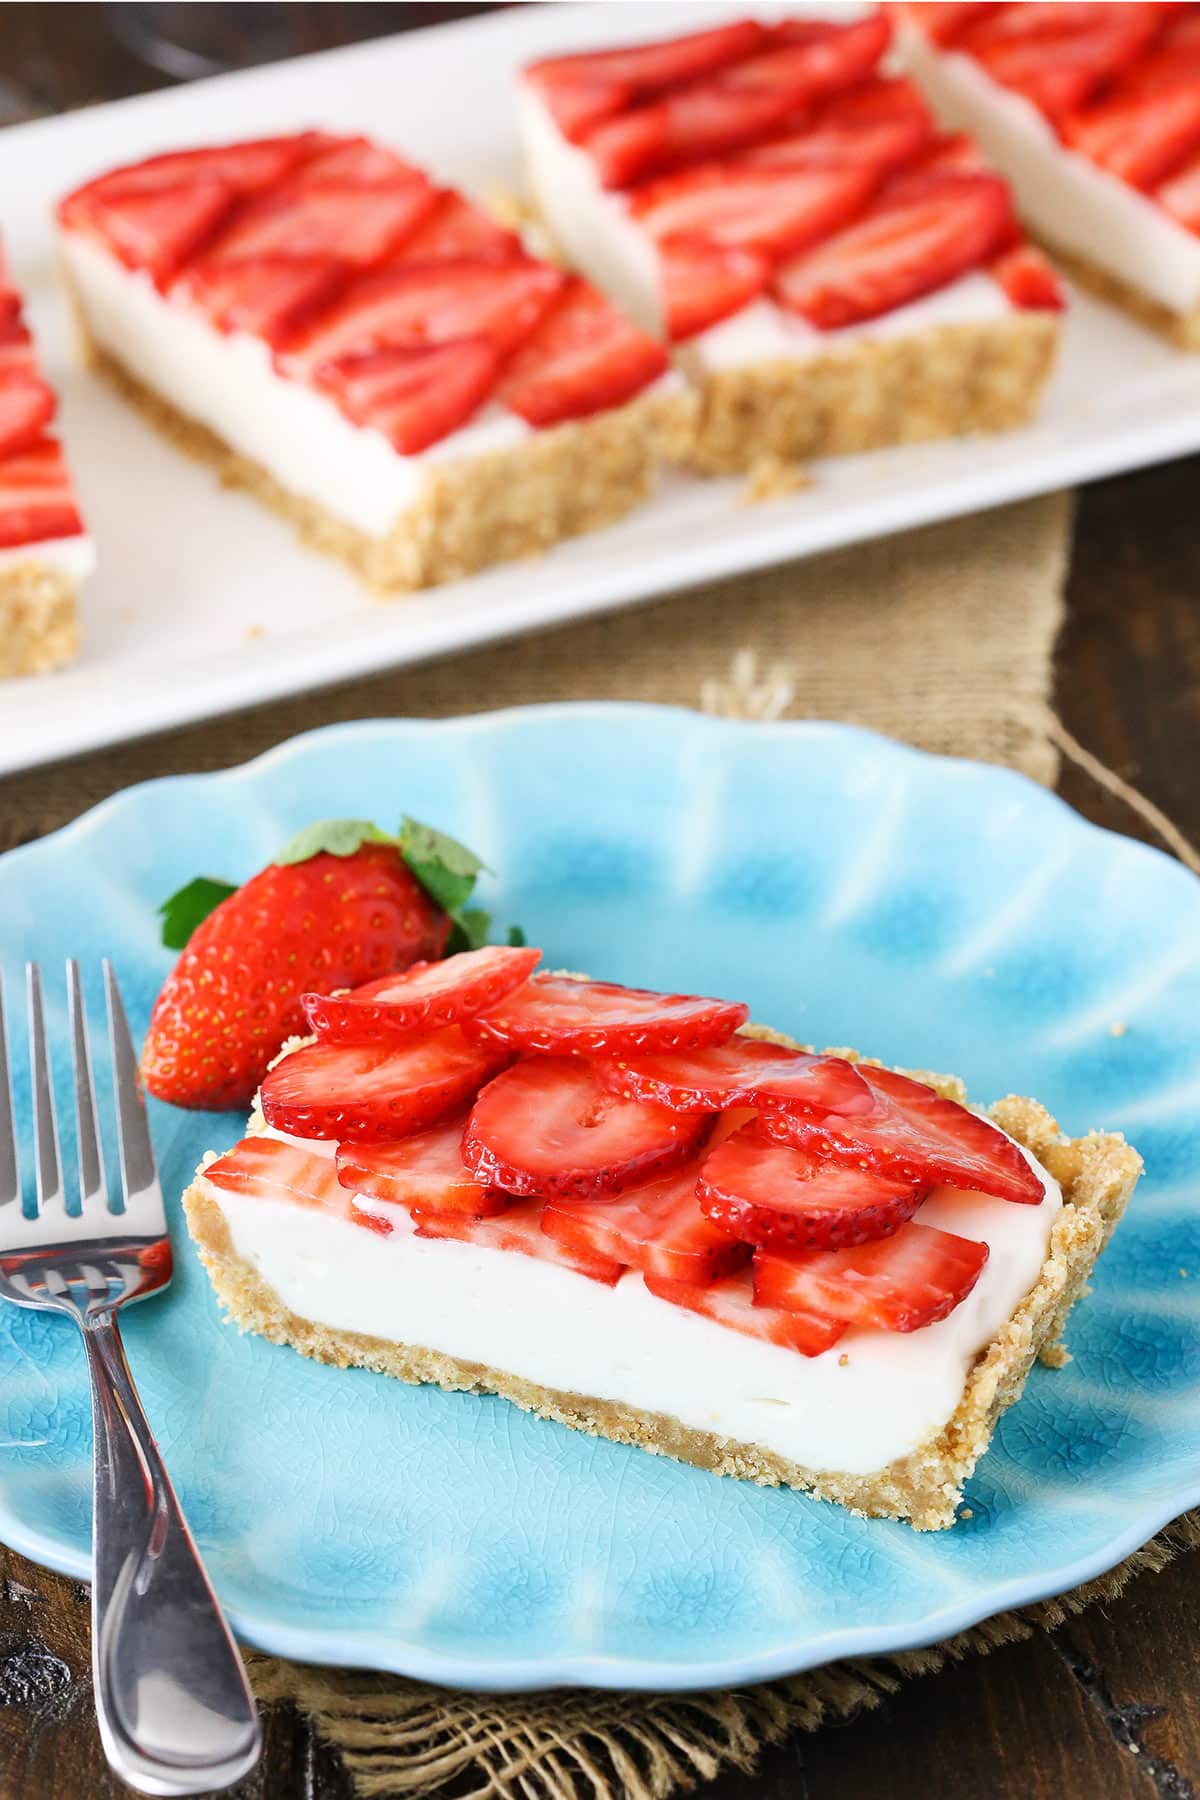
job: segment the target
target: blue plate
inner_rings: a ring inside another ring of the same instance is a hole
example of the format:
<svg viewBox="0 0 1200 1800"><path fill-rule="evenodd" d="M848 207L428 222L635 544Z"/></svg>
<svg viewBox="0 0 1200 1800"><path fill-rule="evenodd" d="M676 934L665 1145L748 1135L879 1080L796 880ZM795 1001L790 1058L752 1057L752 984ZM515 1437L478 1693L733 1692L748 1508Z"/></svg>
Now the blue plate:
<svg viewBox="0 0 1200 1800"><path fill-rule="evenodd" d="M244 1639L290 1657L371 1666L471 1687L518 1688L562 1682L663 1689L737 1683L935 1640L1000 1610L1063 1590L1111 1566L1200 1496L1200 1034L1200 884L1161 854L1089 826L1053 797L1010 772L923 755L845 726L727 724L658 708L588 706L535 709L443 723L379 722L320 730L232 772L166 780L129 790L60 833L0 861L0 947L11 992L27 955L50 970L69 953L95 966L113 956L138 1030L171 960L157 943L155 904L195 872L248 876L301 824L329 814L434 820L479 850L494 871L482 900L544 947L547 961L634 983L738 994L758 1017L814 1042L854 1043L891 1061L959 1071L981 1099L1016 1090L1040 1096L1073 1134L1097 1124L1124 1128L1146 1155L1147 1177L1069 1332L1074 1360L1060 1372L1037 1370L969 1489L970 1517L941 1535L851 1518L835 1506L723 1479L538 1421L504 1403L328 1369L225 1327L179 1221L176 1292L129 1315L127 1345L150 1415L217 1584ZM74 1331L58 1321L0 1306L0 1538L35 1559L82 1576L89 1563L89 1418L83 1361ZM153 1110L167 1198L174 1204L203 1150L234 1142L242 1120ZM61 1072L67 1064L64 994L55 978L52 1026Z"/></svg>

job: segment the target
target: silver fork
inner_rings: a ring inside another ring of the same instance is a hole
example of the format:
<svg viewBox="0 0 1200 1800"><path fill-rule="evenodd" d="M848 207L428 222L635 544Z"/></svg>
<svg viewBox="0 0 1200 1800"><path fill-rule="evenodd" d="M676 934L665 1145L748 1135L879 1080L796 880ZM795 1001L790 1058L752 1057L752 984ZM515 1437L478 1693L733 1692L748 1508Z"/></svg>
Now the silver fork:
<svg viewBox="0 0 1200 1800"><path fill-rule="evenodd" d="M66 1314L81 1328L92 1386L94 1432L92 1658L99 1728L106 1756L117 1774L138 1790L160 1796L190 1795L228 1786L252 1768L260 1751L260 1727L243 1666L149 1429L123 1350L116 1316L120 1307L164 1289L172 1275L171 1247L133 1047L115 975L106 959L104 973L116 1103L123 1214L109 1211L81 983L76 962L67 964L73 1050L81 1212L67 1214L38 965L27 966L37 1216L23 1215L2 992L0 996L0 1295L21 1306Z"/></svg>

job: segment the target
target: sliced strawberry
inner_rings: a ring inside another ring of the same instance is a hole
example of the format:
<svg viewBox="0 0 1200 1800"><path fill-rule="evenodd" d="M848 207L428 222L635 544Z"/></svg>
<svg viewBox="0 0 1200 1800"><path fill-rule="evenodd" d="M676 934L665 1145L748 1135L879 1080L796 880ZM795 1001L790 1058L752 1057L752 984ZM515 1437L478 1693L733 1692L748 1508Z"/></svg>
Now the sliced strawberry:
<svg viewBox="0 0 1200 1800"><path fill-rule="evenodd" d="M555 92L581 87L610 86L638 95L699 79L755 51L766 39L765 27L753 20L743 20L709 30L641 45L544 59L529 66L524 75L545 95L556 114Z"/></svg>
<svg viewBox="0 0 1200 1800"><path fill-rule="evenodd" d="M186 268L170 289L173 297L182 297L202 310L221 332L237 331L259 336L274 346L322 309L345 284L346 273L337 263L325 258L298 259L285 256L264 256L230 262L207 258Z"/></svg>
<svg viewBox="0 0 1200 1800"><path fill-rule="evenodd" d="M344 1187L376 1200L437 1214L453 1213L472 1217L494 1216L511 1204L508 1196L477 1183L463 1165L462 1136L467 1117L465 1110L426 1130L393 1142L339 1144L336 1157L337 1177Z"/></svg>
<svg viewBox="0 0 1200 1800"><path fill-rule="evenodd" d="M1149 51L1139 57L1124 70L1114 91L1122 95L1151 94L1182 85L1194 85L1200 77L1200 13L1195 6L1179 5L1169 8L1166 22Z"/></svg>
<svg viewBox="0 0 1200 1800"><path fill-rule="evenodd" d="M908 80L877 78L846 94L839 94L831 103L763 144L737 154L738 165L760 168L793 168L866 166L883 174L912 160L935 136L931 114L918 92Z"/></svg>
<svg viewBox="0 0 1200 1800"><path fill-rule="evenodd" d="M439 194L436 206L414 233L403 241L389 259L393 263L433 262L452 259L520 260L525 255L519 238L451 189Z"/></svg>
<svg viewBox="0 0 1200 1800"><path fill-rule="evenodd" d="M94 193L83 208L73 212L67 223L96 237L128 268L146 271L158 285L165 285L188 259L212 238L236 202L236 190L219 176L205 175L172 187L150 187Z"/></svg>
<svg viewBox="0 0 1200 1800"><path fill-rule="evenodd" d="M763 291L771 273L767 259L747 250L723 248L698 240L678 239L659 245L663 315L669 341L679 343L740 310Z"/></svg>
<svg viewBox="0 0 1200 1800"><path fill-rule="evenodd" d="M357 136L344 139L330 138L319 144L314 141L314 152L306 156L288 186L307 185L314 182L350 182L360 185L389 185L407 180L422 183L425 179L421 172L405 162L391 150L365 137Z"/></svg>
<svg viewBox="0 0 1200 1800"><path fill-rule="evenodd" d="M505 366L497 388L497 399L532 424L541 427L588 416L631 399L668 369L668 359L664 348L582 280L573 280L567 291Z"/></svg>
<svg viewBox="0 0 1200 1800"><path fill-rule="evenodd" d="M541 1230L542 1203L535 1199L515 1203L499 1216L477 1219L458 1213L414 1212L418 1237L458 1239L492 1249L528 1255L574 1271L611 1286L625 1273L624 1265L615 1260L559 1243Z"/></svg>
<svg viewBox="0 0 1200 1800"><path fill-rule="evenodd" d="M603 1088L587 1063L573 1058L547 1057L520 1062L487 1084L476 1101L463 1136L463 1161L480 1182L519 1195L594 1197L677 1167L693 1154L707 1129L707 1119L670 1113L665 1109L619 1098Z"/></svg>
<svg viewBox="0 0 1200 1800"><path fill-rule="evenodd" d="M1189 230L1200 235L1200 157L1196 157L1155 190L1154 199Z"/></svg>
<svg viewBox="0 0 1200 1800"><path fill-rule="evenodd" d="M878 183L874 169L865 166L756 169L717 163L705 165L662 178L633 191L630 208L648 234L658 240L692 236L717 245L753 250L773 258L818 240L860 213Z"/></svg>
<svg viewBox="0 0 1200 1800"><path fill-rule="evenodd" d="M219 1159L207 1165L202 1171L204 1179L223 1190L269 1200L284 1195L306 1206L326 1209L348 1217L350 1196L339 1185L334 1159L260 1133L247 1136Z"/></svg>
<svg viewBox="0 0 1200 1800"><path fill-rule="evenodd" d="M40 379L37 361L30 333L20 322L0 325L0 383L17 382Z"/></svg>
<svg viewBox="0 0 1200 1800"><path fill-rule="evenodd" d="M668 1279L649 1272L642 1277L647 1288L656 1297L700 1314L734 1330L814 1357L831 1348L846 1331L846 1323L814 1311L771 1309L756 1303L751 1273L743 1270L706 1286Z"/></svg>
<svg viewBox="0 0 1200 1800"><path fill-rule="evenodd" d="M796 1108L817 1113L865 1113L872 1109L874 1095L862 1077L845 1059L819 1056L739 1035L715 1047L631 1056L597 1064L598 1076L614 1091L683 1112L715 1112L740 1107Z"/></svg>
<svg viewBox="0 0 1200 1800"><path fill-rule="evenodd" d="M949 0L948 4L937 0L911 0L898 9L914 21L931 41L946 46L958 41L971 26L980 23L984 15L999 11L1001 6L982 0Z"/></svg>
<svg viewBox="0 0 1200 1800"><path fill-rule="evenodd" d="M38 377L25 375L21 377L0 378L0 458L9 457L33 444L47 428L56 411L56 397L52 389Z"/></svg>
<svg viewBox="0 0 1200 1800"><path fill-rule="evenodd" d="M342 412L356 424L380 431L401 454L416 454L465 423L492 392L500 365L495 349L482 338L423 345L415 344L342 357L322 365L316 373L317 384L331 393Z"/></svg>
<svg viewBox="0 0 1200 1800"><path fill-rule="evenodd" d="M987 264L987 271L1001 286L1012 304L1020 309L1062 311L1067 307L1066 295L1055 270L1043 254L1030 244L1023 242Z"/></svg>
<svg viewBox="0 0 1200 1800"><path fill-rule="evenodd" d="M307 379L323 365L345 357L385 349L484 337L503 356L527 338L561 292L567 279L561 271L529 261L501 263L480 258L401 266L358 278L339 302L307 331L299 336L276 358L283 373Z"/></svg>
<svg viewBox="0 0 1200 1800"><path fill-rule="evenodd" d="M838 1248L890 1235L913 1216L926 1192L909 1182L889 1178L878 1171L824 1164L811 1151L770 1140L757 1125L747 1125L709 1151L700 1170L697 1189L701 1210L715 1225L746 1242L786 1251Z"/></svg>
<svg viewBox="0 0 1200 1800"><path fill-rule="evenodd" d="M436 210L438 190L421 174L409 171L386 185L331 180L304 183L258 197L243 207L221 236L214 253L222 260L265 257L331 258L363 268L383 261Z"/></svg>
<svg viewBox="0 0 1200 1800"><path fill-rule="evenodd" d="M1061 134L1068 145L1120 179L1135 187L1150 188L1166 179L1200 147L1200 79L1193 84L1129 97L1117 95L1061 120Z"/></svg>
<svg viewBox="0 0 1200 1800"><path fill-rule="evenodd" d="M754 1304L787 1310L795 1306L805 1314L817 1312L863 1328L907 1333L946 1318L974 1287L988 1258L988 1245L912 1221L903 1225L894 1235L852 1247L789 1257L761 1249L755 1252L753 1268Z"/></svg>
<svg viewBox="0 0 1200 1800"><path fill-rule="evenodd" d="M395 1039L452 1024L498 1003L528 979L542 954L537 948L488 946L437 962L417 962L399 974L391 974L341 995L302 994L301 1003L311 1028L324 1040L359 1043Z"/></svg>
<svg viewBox="0 0 1200 1800"><path fill-rule="evenodd" d="M852 1118L830 1114L819 1118L763 1112L762 1125L772 1136L812 1152L817 1158L842 1165L865 1165L900 1180L924 1187L942 1184L993 1195L1016 1203L1039 1204L1044 1196L1043 1184L1017 1145L985 1119L954 1102L938 1096L932 1088L886 1069L861 1070L876 1098L875 1110Z"/></svg>
<svg viewBox="0 0 1200 1800"><path fill-rule="evenodd" d="M563 975L540 973L508 1000L487 1014L470 1020L468 1029L475 1038L519 1050L556 1054L617 1055L673 1049L692 1049L726 1041L747 1018L749 1009L743 1004L695 996L674 995Z"/></svg>
<svg viewBox="0 0 1200 1800"><path fill-rule="evenodd" d="M1011 198L1003 181L993 177L931 176L924 191L883 195L860 220L776 270L772 285L778 300L820 329L833 329L881 315L950 283L985 260L1005 239L1012 226Z"/></svg>
<svg viewBox="0 0 1200 1800"><path fill-rule="evenodd" d="M993 172L974 140L966 132L938 136L916 160L913 166L914 171L989 175Z"/></svg>
<svg viewBox="0 0 1200 1800"><path fill-rule="evenodd" d="M1161 8L1147 4L1004 5L967 31L961 46L975 56L995 80L1020 92L1053 120L1085 104L1104 82L1120 72L1152 38L1161 24Z"/></svg>
<svg viewBox="0 0 1200 1800"><path fill-rule="evenodd" d="M702 1216L695 1187L700 1164L690 1161L684 1168L630 1188L605 1201L556 1199L545 1202L541 1228L561 1243L612 1258L626 1266L669 1278L703 1286L749 1262L751 1249Z"/></svg>
<svg viewBox="0 0 1200 1800"><path fill-rule="evenodd" d="M44 438L0 463L0 549L81 534L83 527L60 444L52 439Z"/></svg>
<svg viewBox="0 0 1200 1800"><path fill-rule="evenodd" d="M431 1125L470 1099L496 1067L496 1056L468 1042L457 1027L410 1039L399 1046L315 1044L287 1056L270 1071L261 1088L262 1108L269 1124L299 1137L373 1141L397 1138Z"/></svg>
<svg viewBox="0 0 1200 1800"><path fill-rule="evenodd" d="M847 23L800 18L784 20L770 30L766 49L737 63L720 78L727 85L744 89L768 89L788 94L791 105L811 101L855 87L872 75L891 38L890 23L881 11Z"/></svg>
<svg viewBox="0 0 1200 1800"><path fill-rule="evenodd" d="M60 219L73 226L94 197L118 193L124 195L178 189L197 181L218 180L236 194L247 194L279 182L325 142L317 133L303 133L200 149L165 153L110 171L74 191L60 204Z"/></svg>

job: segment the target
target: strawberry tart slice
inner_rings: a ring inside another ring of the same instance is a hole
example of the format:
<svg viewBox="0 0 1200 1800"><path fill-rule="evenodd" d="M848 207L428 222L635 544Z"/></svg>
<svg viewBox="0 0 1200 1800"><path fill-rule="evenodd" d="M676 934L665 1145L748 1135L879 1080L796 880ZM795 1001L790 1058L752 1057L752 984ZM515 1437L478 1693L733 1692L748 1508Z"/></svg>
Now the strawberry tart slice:
<svg viewBox="0 0 1200 1800"><path fill-rule="evenodd" d="M954 1078L902 1075L839 1053L813 1054L746 1022L746 1007L706 997L662 994L536 970L536 950L488 947L384 977L350 994L305 997L315 1037L288 1045L264 1081L246 1137L224 1156L207 1156L184 1199L189 1226L219 1297L237 1324L321 1360L505 1397L547 1418L726 1474L805 1489L865 1514L909 1519L920 1530L951 1525L967 1478L1039 1352L1052 1361L1061 1327L1137 1182L1141 1160L1118 1134L1068 1140L1036 1102L1009 1097L984 1114L969 1108Z"/></svg>
<svg viewBox="0 0 1200 1800"><path fill-rule="evenodd" d="M1030 418L1053 360L1063 296L1052 270L1021 238L1006 182L964 140L941 137L916 88L884 70L890 22L878 12L849 22L791 18L767 26L750 18L665 42L544 59L526 69L519 87L519 119L530 184L548 225L574 263L673 348L698 392L701 408L695 459L704 470L739 469L765 456L797 457L1019 425Z"/></svg>
<svg viewBox="0 0 1200 1800"><path fill-rule="evenodd" d="M49 671L74 657L79 643L77 593L95 565L94 547L84 528L62 447L50 431L57 407L57 396L41 372L31 334L23 316L22 298L9 279L0 245L0 678Z"/></svg>
<svg viewBox="0 0 1200 1800"><path fill-rule="evenodd" d="M660 460L689 442L694 404L659 345L582 280L527 255L516 236L378 143L307 133L163 155L101 175L69 195L58 208L62 254L92 362L178 443L292 518L309 542L344 558L371 587L404 590L442 582L612 521L647 495Z"/></svg>
<svg viewBox="0 0 1200 1800"><path fill-rule="evenodd" d="M1084 284L1122 305L1184 349L1200 350L1200 7L1187 4L1052 4L912 5L897 6L899 40L909 66L943 121L970 130L1011 181L1025 222Z"/></svg>

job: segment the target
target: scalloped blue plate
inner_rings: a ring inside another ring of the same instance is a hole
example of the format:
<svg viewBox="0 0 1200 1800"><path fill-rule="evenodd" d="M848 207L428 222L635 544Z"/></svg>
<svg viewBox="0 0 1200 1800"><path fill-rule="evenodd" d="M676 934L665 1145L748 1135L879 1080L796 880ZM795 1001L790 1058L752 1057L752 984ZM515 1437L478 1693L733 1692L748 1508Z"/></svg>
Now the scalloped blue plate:
<svg viewBox="0 0 1200 1800"><path fill-rule="evenodd" d="M1005 770L929 757L845 726L729 724L654 707L538 708L452 722L369 722L305 735L245 768L142 785L0 863L0 949L10 985L25 958L114 957L138 1029L170 961L157 942L155 904L198 870L244 878L304 822L334 814L432 819L479 850L494 871L482 900L544 947L547 961L645 985L739 994L758 1017L814 1042L852 1042L889 1060L961 1072L980 1099L1015 1089L1040 1096L1070 1131L1121 1126L1146 1155L1147 1176L1070 1329L1071 1364L1035 1372L969 1489L970 1516L941 1535L852 1518L833 1506L708 1475L533 1419L505 1403L331 1370L225 1327L175 1211L176 1290L128 1317L127 1345L150 1415L221 1594L245 1640L290 1657L371 1666L470 1687L517 1688L564 1682L660 1689L739 1683L938 1639L1000 1610L1063 1590L1111 1566L1200 1496L1200 1037L1200 884L1161 854L1089 826L1052 796ZM89 1568L89 1420L84 1365L73 1329L45 1317L0 1307L0 1539L36 1559L79 1576ZM153 1110L167 1198L174 1204L202 1151L234 1142L241 1119ZM68 1064L62 989L51 1019L61 1070Z"/></svg>

